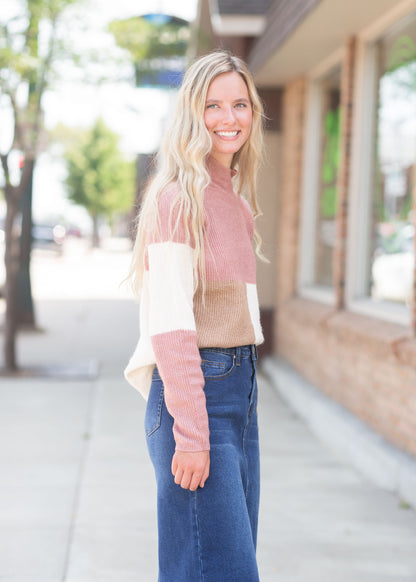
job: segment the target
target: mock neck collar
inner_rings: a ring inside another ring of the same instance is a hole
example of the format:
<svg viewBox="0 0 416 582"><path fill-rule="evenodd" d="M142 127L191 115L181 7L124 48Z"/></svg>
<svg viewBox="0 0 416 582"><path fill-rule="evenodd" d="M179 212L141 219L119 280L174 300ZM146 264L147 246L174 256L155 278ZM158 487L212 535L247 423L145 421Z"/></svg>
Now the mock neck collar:
<svg viewBox="0 0 416 582"><path fill-rule="evenodd" d="M207 168L211 178L211 183L221 187L227 190L233 191L232 178L237 174L237 170L228 168L224 166L218 161L210 155L207 160Z"/></svg>

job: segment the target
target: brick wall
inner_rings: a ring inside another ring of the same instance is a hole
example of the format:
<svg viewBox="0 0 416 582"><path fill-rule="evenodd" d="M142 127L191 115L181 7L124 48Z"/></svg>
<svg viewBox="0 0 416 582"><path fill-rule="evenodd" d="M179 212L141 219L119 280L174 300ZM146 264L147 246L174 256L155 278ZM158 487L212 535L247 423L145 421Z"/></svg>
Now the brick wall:
<svg viewBox="0 0 416 582"><path fill-rule="evenodd" d="M412 328L349 312L344 309L345 265L348 209L348 185L353 98L354 40L350 39L346 45L342 79L342 101L344 109L342 127L342 156L339 177L339 193L337 223L337 238L334 256L334 283L337 303L333 307L297 297L296 293L303 144L304 139L305 91L305 79L297 79L286 86L283 103L283 133L282 178L277 263L277 303L275 331L276 352L290 362L298 372L325 393L346 407L396 446L416 456L416 342Z"/></svg>

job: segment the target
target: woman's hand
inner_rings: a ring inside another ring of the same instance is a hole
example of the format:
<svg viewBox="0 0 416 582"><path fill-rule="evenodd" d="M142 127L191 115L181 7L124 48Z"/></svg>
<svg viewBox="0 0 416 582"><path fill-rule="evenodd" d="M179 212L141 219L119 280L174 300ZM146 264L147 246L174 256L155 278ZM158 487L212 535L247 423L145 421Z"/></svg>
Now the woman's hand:
<svg viewBox="0 0 416 582"><path fill-rule="evenodd" d="M175 477L174 481L183 488L194 491L199 487L203 487L209 475L210 459L210 455L209 451L191 452L176 451L172 460L172 473Z"/></svg>

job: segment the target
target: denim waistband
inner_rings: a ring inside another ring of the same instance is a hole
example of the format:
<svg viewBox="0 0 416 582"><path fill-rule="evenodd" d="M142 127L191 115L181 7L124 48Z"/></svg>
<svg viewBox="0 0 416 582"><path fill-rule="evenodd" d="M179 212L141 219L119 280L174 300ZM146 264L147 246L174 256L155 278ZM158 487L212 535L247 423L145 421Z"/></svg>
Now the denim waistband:
<svg viewBox="0 0 416 582"><path fill-rule="evenodd" d="M235 355L238 360L242 357L251 357L255 360L258 360L257 346L254 344L247 345L227 348L216 347L212 347L200 348L200 351L206 350Z"/></svg>

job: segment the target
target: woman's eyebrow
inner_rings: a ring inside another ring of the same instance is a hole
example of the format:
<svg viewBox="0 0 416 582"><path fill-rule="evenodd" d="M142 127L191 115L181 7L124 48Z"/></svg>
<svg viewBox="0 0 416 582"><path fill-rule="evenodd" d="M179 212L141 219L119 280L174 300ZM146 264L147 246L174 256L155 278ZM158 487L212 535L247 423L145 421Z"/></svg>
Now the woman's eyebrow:
<svg viewBox="0 0 416 582"><path fill-rule="evenodd" d="M246 98L238 98L233 100L234 104L236 102L243 102L250 103L250 101ZM212 99L207 99L206 103L219 103L223 101L218 99L214 99L210 98Z"/></svg>

